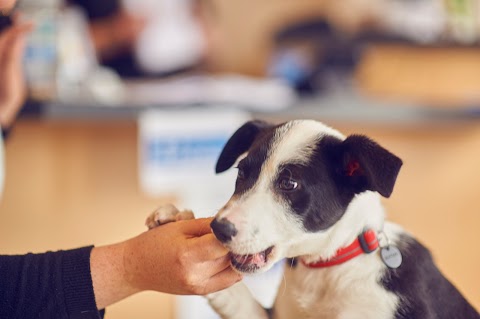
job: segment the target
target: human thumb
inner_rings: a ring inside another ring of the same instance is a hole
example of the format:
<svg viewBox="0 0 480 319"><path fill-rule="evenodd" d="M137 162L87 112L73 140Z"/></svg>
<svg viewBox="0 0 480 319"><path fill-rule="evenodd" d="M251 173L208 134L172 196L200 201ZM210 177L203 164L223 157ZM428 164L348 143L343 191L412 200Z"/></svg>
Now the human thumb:
<svg viewBox="0 0 480 319"><path fill-rule="evenodd" d="M182 223L183 232L187 235L189 235L197 237L205 235L211 233L210 223L212 222L213 218L201 218L197 219L187 220L176 222L178 223Z"/></svg>

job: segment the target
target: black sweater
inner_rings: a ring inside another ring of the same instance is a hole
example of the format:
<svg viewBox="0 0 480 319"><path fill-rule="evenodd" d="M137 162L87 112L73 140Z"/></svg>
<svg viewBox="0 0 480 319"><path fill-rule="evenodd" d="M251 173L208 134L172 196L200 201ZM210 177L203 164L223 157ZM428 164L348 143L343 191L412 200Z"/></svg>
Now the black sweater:
<svg viewBox="0 0 480 319"><path fill-rule="evenodd" d="M90 254L93 246L66 251L50 252L40 254L12 255L0 256L0 318L4 319L17 318L24 318L33 319L37 318L60 319L68 318L91 319L103 318L103 311L99 311L96 306L90 270Z"/></svg>

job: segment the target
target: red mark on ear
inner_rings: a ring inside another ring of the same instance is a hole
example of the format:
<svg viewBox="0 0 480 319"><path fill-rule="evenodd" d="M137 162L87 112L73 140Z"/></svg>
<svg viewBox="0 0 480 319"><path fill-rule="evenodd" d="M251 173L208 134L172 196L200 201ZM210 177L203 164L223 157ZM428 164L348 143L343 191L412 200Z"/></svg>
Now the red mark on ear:
<svg viewBox="0 0 480 319"><path fill-rule="evenodd" d="M360 167L360 165L358 161L355 161L353 160L349 162L346 168L346 172L347 176L353 176L355 173Z"/></svg>

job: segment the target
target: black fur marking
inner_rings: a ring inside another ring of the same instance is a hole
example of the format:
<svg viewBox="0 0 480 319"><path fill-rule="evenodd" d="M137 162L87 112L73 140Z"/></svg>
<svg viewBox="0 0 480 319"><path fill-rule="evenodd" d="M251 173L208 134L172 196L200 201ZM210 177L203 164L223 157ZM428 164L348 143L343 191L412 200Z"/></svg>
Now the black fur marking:
<svg viewBox="0 0 480 319"><path fill-rule="evenodd" d="M319 139L314 152L307 165L285 165L285 169L301 185L297 191L282 194L297 215L301 216L305 229L312 232L324 230L330 227L342 217L354 196L367 190L377 191L384 196L390 196L402 162L399 158L389 152L373 141L363 136L353 135L343 141L333 136L326 136ZM349 167L353 161L355 166Z"/></svg>
<svg viewBox="0 0 480 319"><path fill-rule="evenodd" d="M327 137L322 140L325 148L327 149L328 157L337 175L336 180L355 193L360 193L367 190L376 191L386 198L391 195L397 176L402 165L402 161L397 157L372 140L364 136L358 135L351 135L342 142L338 144L338 139L331 137ZM349 172L349 165L354 162L360 166L355 172Z"/></svg>
<svg viewBox="0 0 480 319"><path fill-rule="evenodd" d="M395 318L398 319L479 319L480 315L464 298L456 288L443 276L435 265L430 252L422 245L414 239L404 234L400 239L398 245L403 257L403 263L398 269L387 269L381 283L386 289L394 293L400 297L400 303Z"/></svg>
<svg viewBox="0 0 480 319"><path fill-rule="evenodd" d="M238 169L241 171L241 178L237 177L234 194L241 194L252 188L255 184L261 172L262 164L266 162L274 135L274 129L265 129L253 142L249 150L248 156L241 160L238 165Z"/></svg>
<svg viewBox="0 0 480 319"><path fill-rule="evenodd" d="M333 137L324 137L319 140L315 149L308 162L308 163L300 165L296 164L285 164L279 169L279 173L277 181L285 177L290 177L299 183L298 190L291 192L285 192L277 191L278 195L282 197L289 205L294 213L302 219L304 228L308 231L315 232L327 229L339 220L343 215L348 205L356 193L344 189L337 183L332 173L332 169L333 165L329 159L330 145L335 145L343 143L340 139Z"/></svg>
<svg viewBox="0 0 480 319"><path fill-rule="evenodd" d="M273 126L265 122L257 120L253 121L249 121L239 128L230 138L227 142L222 151L217 162L215 172L219 173L223 172L230 168L236 161L238 157L249 149L260 134L260 133Z"/></svg>
<svg viewBox="0 0 480 319"><path fill-rule="evenodd" d="M349 201L343 203L338 200L339 196L338 189L330 177L328 169L322 154L318 153L312 157L310 163L306 165L288 164L282 167L277 181L284 177L289 177L298 182L299 186L295 191L289 192L284 192L277 190L277 194L287 201L293 212L301 218L304 226L307 231L315 232L329 228L337 221L338 221L345 211Z"/></svg>

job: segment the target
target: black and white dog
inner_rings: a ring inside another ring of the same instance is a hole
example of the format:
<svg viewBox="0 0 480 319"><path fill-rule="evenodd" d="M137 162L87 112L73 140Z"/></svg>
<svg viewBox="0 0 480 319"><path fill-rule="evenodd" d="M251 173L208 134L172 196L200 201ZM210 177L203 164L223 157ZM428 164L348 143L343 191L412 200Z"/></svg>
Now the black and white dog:
<svg viewBox="0 0 480 319"><path fill-rule="evenodd" d="M289 257L284 276L286 289L279 291L272 310L266 311L252 296L247 288L241 283L207 297L212 307L225 319L241 319L270 318L281 319L326 318L358 319L391 318L428 319L433 318L457 319L480 318L479 314L437 269L428 250L397 225L386 222L380 199L391 195L402 161L397 157L367 137L359 135L344 136L337 131L319 122L310 120L296 120L275 126L261 121L250 121L236 131L226 144L217 162L216 172L220 173L235 165L238 169L235 191L231 198L218 213L211 226L215 235L231 252L231 265L240 272L248 274L266 271L280 260Z"/></svg>

